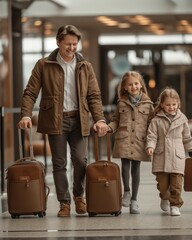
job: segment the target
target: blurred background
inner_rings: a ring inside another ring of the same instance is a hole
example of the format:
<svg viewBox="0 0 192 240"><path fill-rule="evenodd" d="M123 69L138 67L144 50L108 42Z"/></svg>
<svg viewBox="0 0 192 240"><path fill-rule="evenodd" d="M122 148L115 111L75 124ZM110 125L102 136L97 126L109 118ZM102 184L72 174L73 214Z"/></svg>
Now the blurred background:
<svg viewBox="0 0 192 240"><path fill-rule="evenodd" d="M107 119L113 111L116 101L116 88L123 74L129 70L135 70L141 72L145 80L151 99L155 102L161 90L167 85L175 88L180 93L182 104L182 110L188 118L192 118L192 110L191 106L192 98L192 0L133 0L96 0L0 0L0 92L1 126L1 163L3 157L7 166L18 154L16 124L19 118L19 110L22 93L36 61L40 58L46 56L57 47L55 37L58 28L62 25L73 24L82 32L83 38L78 47L86 59L92 63L101 89L104 108ZM38 101L36 107L38 108Z"/></svg>

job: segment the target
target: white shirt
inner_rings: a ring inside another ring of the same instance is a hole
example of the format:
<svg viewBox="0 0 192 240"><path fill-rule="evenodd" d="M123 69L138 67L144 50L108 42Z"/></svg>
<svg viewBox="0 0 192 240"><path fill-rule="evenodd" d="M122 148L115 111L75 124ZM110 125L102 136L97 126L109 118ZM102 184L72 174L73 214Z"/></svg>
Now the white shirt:
<svg viewBox="0 0 192 240"><path fill-rule="evenodd" d="M74 58L70 61L72 62L65 62L64 60L58 52L57 56L57 60L63 69L64 73L64 101L63 106L64 112L78 110L77 94L75 76L75 71L76 63L77 61L75 55Z"/></svg>

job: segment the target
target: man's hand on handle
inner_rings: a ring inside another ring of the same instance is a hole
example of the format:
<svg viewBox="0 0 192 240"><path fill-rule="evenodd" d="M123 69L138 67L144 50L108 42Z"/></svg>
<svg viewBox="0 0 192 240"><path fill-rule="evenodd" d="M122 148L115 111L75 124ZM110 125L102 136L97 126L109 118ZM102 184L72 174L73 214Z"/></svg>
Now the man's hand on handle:
<svg viewBox="0 0 192 240"><path fill-rule="evenodd" d="M102 136L106 135L106 133L107 133L109 129L108 125L104 122L103 121L99 121L95 123L93 127L94 131L97 132L99 137L103 137Z"/></svg>
<svg viewBox="0 0 192 240"><path fill-rule="evenodd" d="M31 128L32 127L32 123L30 118L26 117L25 117L21 119L18 124L18 128L22 129Z"/></svg>

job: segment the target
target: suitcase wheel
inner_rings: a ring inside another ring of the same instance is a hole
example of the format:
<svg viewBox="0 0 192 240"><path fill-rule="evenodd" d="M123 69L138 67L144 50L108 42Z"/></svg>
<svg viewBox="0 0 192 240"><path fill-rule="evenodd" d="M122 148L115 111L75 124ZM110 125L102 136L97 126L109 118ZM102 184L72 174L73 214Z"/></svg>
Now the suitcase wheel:
<svg viewBox="0 0 192 240"><path fill-rule="evenodd" d="M44 212L39 212L38 215L41 219L43 217L47 214Z"/></svg>
<svg viewBox="0 0 192 240"><path fill-rule="evenodd" d="M90 212L88 213L89 217L93 217L97 215L98 214Z"/></svg>
<svg viewBox="0 0 192 240"><path fill-rule="evenodd" d="M20 215L16 214L11 214L11 216L13 219L18 218L19 218Z"/></svg>
<svg viewBox="0 0 192 240"><path fill-rule="evenodd" d="M121 211L116 212L114 213L116 217L117 216L121 214Z"/></svg>

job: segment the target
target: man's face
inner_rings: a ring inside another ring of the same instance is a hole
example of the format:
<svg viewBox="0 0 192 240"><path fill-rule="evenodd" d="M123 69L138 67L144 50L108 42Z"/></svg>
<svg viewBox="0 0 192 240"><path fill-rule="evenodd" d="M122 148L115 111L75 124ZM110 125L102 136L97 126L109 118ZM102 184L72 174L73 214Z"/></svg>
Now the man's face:
<svg viewBox="0 0 192 240"><path fill-rule="evenodd" d="M77 36L73 35L65 35L64 39L59 43L57 43L59 48L59 52L63 59L67 62L68 62L72 60L77 49L78 44L78 40Z"/></svg>

